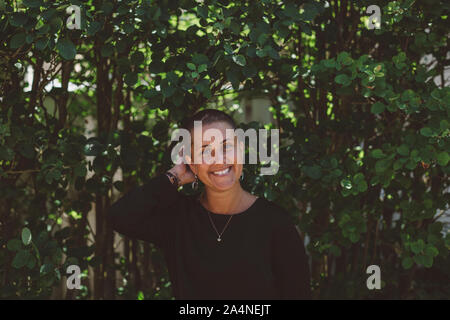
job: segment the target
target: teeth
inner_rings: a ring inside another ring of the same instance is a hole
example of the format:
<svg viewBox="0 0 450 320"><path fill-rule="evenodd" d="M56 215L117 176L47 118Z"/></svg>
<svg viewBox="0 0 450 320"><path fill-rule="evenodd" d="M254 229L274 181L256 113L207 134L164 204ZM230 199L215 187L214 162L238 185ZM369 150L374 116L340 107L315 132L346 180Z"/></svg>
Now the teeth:
<svg viewBox="0 0 450 320"><path fill-rule="evenodd" d="M223 175L229 172L231 168L232 167L229 167L221 171L217 171L213 173L216 175Z"/></svg>

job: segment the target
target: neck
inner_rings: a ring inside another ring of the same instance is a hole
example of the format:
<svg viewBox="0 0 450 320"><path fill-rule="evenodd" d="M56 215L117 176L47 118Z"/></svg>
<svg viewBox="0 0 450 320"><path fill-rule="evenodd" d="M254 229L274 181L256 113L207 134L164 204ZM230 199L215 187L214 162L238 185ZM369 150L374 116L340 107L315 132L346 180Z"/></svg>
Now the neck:
<svg viewBox="0 0 450 320"><path fill-rule="evenodd" d="M215 213L228 214L239 213L239 207L242 202L245 195L245 191L241 187L240 183L236 183L235 186L225 191L216 191L209 188L206 188L204 193L202 195L203 201L202 201L207 210L211 211Z"/></svg>

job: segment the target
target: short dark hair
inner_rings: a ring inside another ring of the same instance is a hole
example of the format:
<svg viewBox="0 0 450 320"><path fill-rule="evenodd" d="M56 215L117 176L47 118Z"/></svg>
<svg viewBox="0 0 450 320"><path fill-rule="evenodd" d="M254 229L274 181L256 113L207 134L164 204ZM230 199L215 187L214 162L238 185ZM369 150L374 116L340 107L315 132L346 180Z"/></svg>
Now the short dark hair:
<svg viewBox="0 0 450 320"><path fill-rule="evenodd" d="M202 125L210 124L214 122L225 122L229 124L233 129L236 129L236 124L232 117L226 113L222 111L215 109L205 109L198 111L193 115L189 117L184 120L181 127L190 131L194 128L194 121L202 121Z"/></svg>
<svg viewBox="0 0 450 320"><path fill-rule="evenodd" d="M202 125L210 124L216 122L226 122L234 129L238 128L237 127L235 122L231 116L224 112L216 109L205 109L198 111L193 115L186 118L184 120L179 128L187 129L190 133L194 126L194 121L202 121ZM170 158L171 153L173 149L179 141L176 140L171 142L167 151L165 157Z"/></svg>

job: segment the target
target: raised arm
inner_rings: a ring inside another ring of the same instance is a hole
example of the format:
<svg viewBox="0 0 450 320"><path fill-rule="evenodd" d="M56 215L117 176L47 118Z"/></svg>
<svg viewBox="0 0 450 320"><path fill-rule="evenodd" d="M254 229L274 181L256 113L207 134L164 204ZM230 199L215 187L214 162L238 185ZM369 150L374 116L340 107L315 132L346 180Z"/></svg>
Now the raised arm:
<svg viewBox="0 0 450 320"><path fill-rule="evenodd" d="M186 196L178 192L176 183L172 183L168 176L162 174L153 178L144 185L136 187L124 195L110 207L107 216L111 221L114 230L129 237L152 242L159 247L164 246L170 231L168 227L182 210L184 201L186 201ZM186 183L190 180L189 174L185 174L183 170L172 168L169 172L173 173L179 180L179 185Z"/></svg>
<svg viewBox="0 0 450 320"><path fill-rule="evenodd" d="M275 281L280 294L280 299L292 300L301 299L311 299L310 276L310 272L306 253L303 242L294 224L286 212L282 214L282 218L279 224L274 228L272 236L272 266L275 277Z"/></svg>

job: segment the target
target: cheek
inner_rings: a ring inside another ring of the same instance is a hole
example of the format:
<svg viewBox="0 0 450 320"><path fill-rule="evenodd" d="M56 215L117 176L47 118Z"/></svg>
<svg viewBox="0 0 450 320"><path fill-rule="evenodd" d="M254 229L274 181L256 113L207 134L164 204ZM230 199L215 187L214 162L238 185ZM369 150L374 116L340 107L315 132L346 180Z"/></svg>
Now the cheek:
<svg viewBox="0 0 450 320"><path fill-rule="evenodd" d="M233 150L226 150L224 153L224 157L226 158L227 162L228 163L230 163L234 162L235 156L235 154Z"/></svg>
<svg viewBox="0 0 450 320"><path fill-rule="evenodd" d="M238 153L236 149L237 148L231 148L228 150L226 150L225 154L226 160L227 158L227 163L237 163L238 157Z"/></svg>
<svg viewBox="0 0 450 320"><path fill-rule="evenodd" d="M209 165L200 165L198 166L199 172L200 174L204 176L207 176L209 171Z"/></svg>
<svg viewBox="0 0 450 320"><path fill-rule="evenodd" d="M243 165L242 164L238 164L234 167L236 167L235 174L236 172L236 176L240 176L242 172L243 168Z"/></svg>

